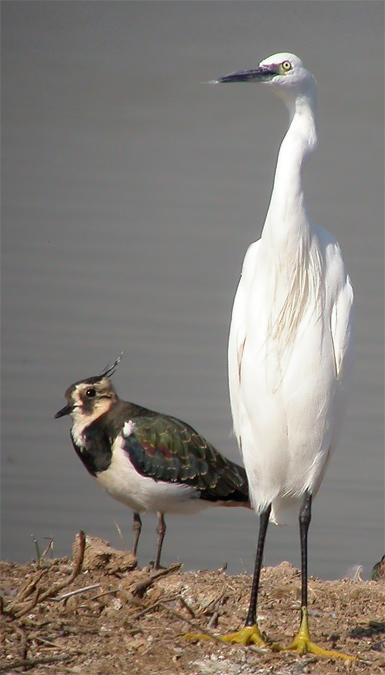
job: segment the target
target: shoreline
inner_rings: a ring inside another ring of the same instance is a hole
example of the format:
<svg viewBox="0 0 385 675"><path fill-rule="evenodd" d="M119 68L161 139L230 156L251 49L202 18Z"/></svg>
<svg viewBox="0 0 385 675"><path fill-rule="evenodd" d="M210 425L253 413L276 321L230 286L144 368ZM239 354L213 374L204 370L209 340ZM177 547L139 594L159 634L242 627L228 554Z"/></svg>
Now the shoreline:
<svg viewBox="0 0 385 675"><path fill-rule="evenodd" d="M306 655L300 658L296 653L263 651L253 646L230 645L219 641L220 635L240 629L246 616L251 582L250 574L228 575L225 570L184 571L180 563L156 572L149 567L137 568L136 558L131 552L114 549L102 540L79 533L75 538L72 557L46 558L25 564L0 561L1 583L1 630L3 638L0 650L0 672L21 673L28 669L33 675L75 673L82 675L177 675L254 675L258 673L285 675L304 673L327 675L349 672L368 675L385 674L385 582L347 579L325 581L309 577L309 614L312 639L326 649L333 649L359 657L351 666L342 659L333 660ZM290 643L299 627L300 572L289 563L283 561L279 566L263 568L259 610L259 625L270 638L283 646ZM185 633L206 633L211 639L204 641L188 640Z"/></svg>

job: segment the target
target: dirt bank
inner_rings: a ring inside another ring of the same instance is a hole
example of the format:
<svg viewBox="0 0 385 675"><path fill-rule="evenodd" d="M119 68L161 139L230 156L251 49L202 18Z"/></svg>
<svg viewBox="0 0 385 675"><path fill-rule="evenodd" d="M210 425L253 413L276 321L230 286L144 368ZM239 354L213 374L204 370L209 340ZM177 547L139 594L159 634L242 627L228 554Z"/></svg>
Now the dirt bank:
<svg viewBox="0 0 385 675"><path fill-rule="evenodd" d="M2 597L0 671L10 673L104 675L274 675L283 675L353 673L374 675L385 672L385 582L353 580L325 581L311 578L309 584L309 605L312 637L322 647L360 656L352 666L342 660L316 659L311 654L300 658L292 652L260 653L256 648L230 645L214 641L196 642L185 638L186 632L208 632L216 636L242 628L247 609L251 580L249 575L229 576L224 570L184 572L178 565L156 573L149 568L137 569L135 557L129 552L117 551L101 540L88 537L84 546L79 534L75 541L73 558L46 559L24 565L0 562ZM259 609L260 625L269 637L282 645L289 644L299 626L300 572L284 561L277 567L263 569Z"/></svg>

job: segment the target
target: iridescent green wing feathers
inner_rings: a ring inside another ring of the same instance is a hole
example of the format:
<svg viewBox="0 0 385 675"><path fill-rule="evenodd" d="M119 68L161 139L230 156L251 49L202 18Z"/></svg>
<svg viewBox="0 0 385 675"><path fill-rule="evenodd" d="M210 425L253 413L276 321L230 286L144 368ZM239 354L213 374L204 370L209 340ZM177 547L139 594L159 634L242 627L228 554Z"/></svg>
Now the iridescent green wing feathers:
<svg viewBox="0 0 385 675"><path fill-rule="evenodd" d="M130 434L124 435L124 448L135 468L141 475L168 482L181 483L194 486L200 493L200 497L213 501L220 500L229 501L248 502L248 494L247 479L244 469L222 456L218 451L190 426L174 417L157 414L137 417L131 421L135 424L129 428Z"/></svg>

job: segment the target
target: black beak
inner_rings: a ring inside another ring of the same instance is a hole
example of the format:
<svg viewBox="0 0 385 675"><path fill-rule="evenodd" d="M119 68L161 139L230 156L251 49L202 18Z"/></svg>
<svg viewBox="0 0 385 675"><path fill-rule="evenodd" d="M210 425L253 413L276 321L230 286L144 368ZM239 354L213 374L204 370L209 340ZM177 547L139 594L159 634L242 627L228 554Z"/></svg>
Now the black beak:
<svg viewBox="0 0 385 675"><path fill-rule="evenodd" d="M231 73L222 77L217 80L218 83L239 82L268 82L272 80L274 76L278 75L278 70L273 66L261 66L256 69L241 71Z"/></svg>
<svg viewBox="0 0 385 675"><path fill-rule="evenodd" d="M69 404L67 404L67 405L57 412L54 416L55 419L59 418L63 416L68 415L72 412L72 406Z"/></svg>

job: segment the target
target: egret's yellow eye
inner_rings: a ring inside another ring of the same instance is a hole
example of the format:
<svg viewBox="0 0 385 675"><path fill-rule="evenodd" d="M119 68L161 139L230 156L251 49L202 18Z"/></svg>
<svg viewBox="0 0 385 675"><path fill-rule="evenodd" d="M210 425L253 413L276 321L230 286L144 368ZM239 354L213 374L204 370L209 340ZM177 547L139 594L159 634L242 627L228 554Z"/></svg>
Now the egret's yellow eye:
<svg viewBox="0 0 385 675"><path fill-rule="evenodd" d="M291 63L288 61L284 61L281 66L283 70L283 71L288 72L292 67Z"/></svg>

